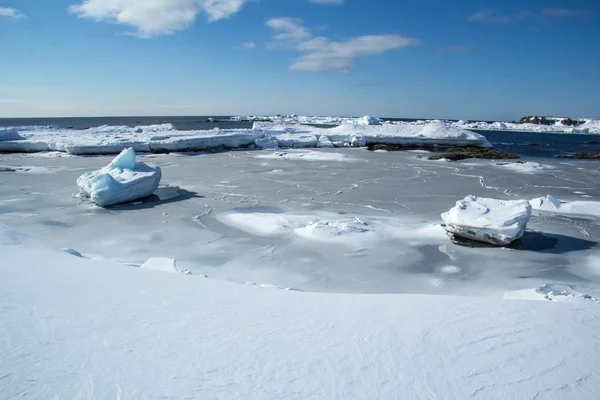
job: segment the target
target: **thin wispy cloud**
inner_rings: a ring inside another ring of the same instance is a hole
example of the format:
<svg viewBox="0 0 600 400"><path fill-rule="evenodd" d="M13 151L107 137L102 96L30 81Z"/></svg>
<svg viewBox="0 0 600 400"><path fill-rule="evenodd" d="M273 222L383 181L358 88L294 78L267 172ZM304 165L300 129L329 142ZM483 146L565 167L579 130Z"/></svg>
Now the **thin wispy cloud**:
<svg viewBox="0 0 600 400"><path fill-rule="evenodd" d="M591 10L572 9L548 8L542 10L540 14L543 16L568 18L575 17L585 17L590 16L595 13Z"/></svg>
<svg viewBox="0 0 600 400"><path fill-rule="evenodd" d="M11 7L0 7L0 17L3 17L15 19L25 19L26 17L23 13L16 9Z"/></svg>
<svg viewBox="0 0 600 400"><path fill-rule="evenodd" d="M311 31L303 25L303 20L291 18L276 18L267 21L267 25L274 31L273 39L275 44L279 43L304 54L290 66L290 70L321 72L331 72L346 73L351 71L353 62L355 58L381 54L388 51L416 45L420 42L416 39L396 34L380 35L368 35L352 38L346 41L335 41L322 36L314 37Z"/></svg>
<svg viewBox="0 0 600 400"><path fill-rule="evenodd" d="M473 22L498 23L509 23L517 20L528 19L540 19L563 18L578 18L591 16L595 13L591 10L575 9L549 8L538 10L536 11L524 10L514 13L502 13L492 9L484 10L473 13L468 16L466 20Z"/></svg>
<svg viewBox="0 0 600 400"><path fill-rule="evenodd" d="M130 26L136 29L135 34L140 37L151 37L160 35L171 34L189 27L195 20L198 14L205 14L209 22L225 19L240 11L249 0L149 0L142 1L137 0L86 0L79 4L69 7L70 11L79 17L99 21L106 21Z"/></svg>
<svg viewBox="0 0 600 400"><path fill-rule="evenodd" d="M474 50L474 46L462 45L451 45L449 46L443 47L436 49L436 53L440 54L451 53L463 53L470 52Z"/></svg>
<svg viewBox="0 0 600 400"><path fill-rule="evenodd" d="M322 5L330 5L328 6L335 5L342 5L344 1L342 0L309 0L309 3L313 4Z"/></svg>
<svg viewBox="0 0 600 400"><path fill-rule="evenodd" d="M237 46L236 45L236 49L241 50L251 50L255 48L256 48L256 43L253 41L246 41L248 42L244 42Z"/></svg>

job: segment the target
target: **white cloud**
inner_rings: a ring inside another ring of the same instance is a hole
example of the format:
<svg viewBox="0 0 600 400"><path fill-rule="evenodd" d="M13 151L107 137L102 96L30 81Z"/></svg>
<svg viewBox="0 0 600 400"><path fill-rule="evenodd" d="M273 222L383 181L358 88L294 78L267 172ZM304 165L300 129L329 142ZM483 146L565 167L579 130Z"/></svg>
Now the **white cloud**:
<svg viewBox="0 0 600 400"><path fill-rule="evenodd" d="M21 19L26 18L26 16L18 10L10 7L0 7L0 17L5 17L17 19Z"/></svg>
<svg viewBox="0 0 600 400"><path fill-rule="evenodd" d="M281 18L274 18L267 21L265 24L277 33L272 38L278 41L286 41L295 42L310 38L312 35L308 29L302 26L302 20L294 18L285 17Z"/></svg>
<svg viewBox="0 0 600 400"><path fill-rule="evenodd" d="M344 73L351 71L352 63L355 58L376 55L392 50L415 45L419 43L417 39L405 37L401 35L369 35L356 37L346 41L334 41L324 37L314 37L309 29L302 25L302 20L290 18L275 18L267 21L267 25L276 32L272 38L277 42L281 42L304 54L289 67L293 70L323 72L327 71Z"/></svg>
<svg viewBox="0 0 600 400"><path fill-rule="evenodd" d="M85 0L80 4L71 6L69 10L81 18L86 18L101 21L108 21L131 26L137 29L137 35L143 37L149 37L166 34L185 29L194 22L197 15L204 12L210 22L226 18L240 11L243 5L250 0Z"/></svg>
<svg viewBox="0 0 600 400"><path fill-rule="evenodd" d="M309 2L313 4L324 5L339 5L343 4L343 0L309 0Z"/></svg>

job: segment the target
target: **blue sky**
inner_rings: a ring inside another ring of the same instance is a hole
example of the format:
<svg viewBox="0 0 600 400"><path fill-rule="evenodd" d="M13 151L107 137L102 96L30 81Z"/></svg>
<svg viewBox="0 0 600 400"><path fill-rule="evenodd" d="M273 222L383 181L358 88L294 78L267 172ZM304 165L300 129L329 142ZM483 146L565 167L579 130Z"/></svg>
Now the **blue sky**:
<svg viewBox="0 0 600 400"><path fill-rule="evenodd" d="M480 1L320 0L0 0L0 117L49 116L286 114L335 115L375 115L383 117L514 119L526 114L600 117L600 3L596 0L545 1L529 0Z"/></svg>

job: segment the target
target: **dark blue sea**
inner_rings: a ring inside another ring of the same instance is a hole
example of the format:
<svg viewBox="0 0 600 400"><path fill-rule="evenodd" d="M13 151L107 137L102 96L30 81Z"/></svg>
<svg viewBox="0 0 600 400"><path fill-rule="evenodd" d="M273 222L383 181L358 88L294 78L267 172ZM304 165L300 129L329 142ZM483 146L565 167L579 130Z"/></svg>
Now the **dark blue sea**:
<svg viewBox="0 0 600 400"><path fill-rule="evenodd" d="M0 127L37 126L46 126L61 129L72 129L76 130L85 129L106 125L113 126L128 126L153 125L170 123L180 130L206 130L215 128L228 129L252 128L253 121L234 121L228 116L205 116L179 117L86 117L64 118L20 118L0 119ZM600 135L570 134L559 134L507 131L472 130L485 136L497 150L515 153L525 157L551 158L559 154L582 152L600 152ZM399 121L415 121L418 119L387 119L382 120Z"/></svg>

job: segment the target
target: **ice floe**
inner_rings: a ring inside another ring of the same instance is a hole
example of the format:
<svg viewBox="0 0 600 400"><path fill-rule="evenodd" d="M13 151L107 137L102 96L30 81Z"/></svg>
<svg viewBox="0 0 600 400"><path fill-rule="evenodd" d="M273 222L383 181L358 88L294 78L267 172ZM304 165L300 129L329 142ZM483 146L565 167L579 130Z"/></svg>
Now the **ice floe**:
<svg viewBox="0 0 600 400"><path fill-rule="evenodd" d="M546 197L542 197L531 200L530 203L533 210L540 212L552 213L579 216L591 216L600 218L600 202L592 201L577 201L569 202L558 199L548 194Z"/></svg>
<svg viewBox="0 0 600 400"><path fill-rule="evenodd" d="M525 200L516 200L510 201L476 197L477 196L470 195L456 203L455 207L442 215L447 232L457 236L477 241L486 242L495 245L506 245L522 237L531 215L531 205Z"/></svg>
<svg viewBox="0 0 600 400"><path fill-rule="evenodd" d="M137 162L135 151L130 148L123 151L107 166L99 170L84 174L78 178L77 184L83 196L89 198L95 203L102 207L128 202L151 195L158 187L163 173L159 167Z"/></svg>

